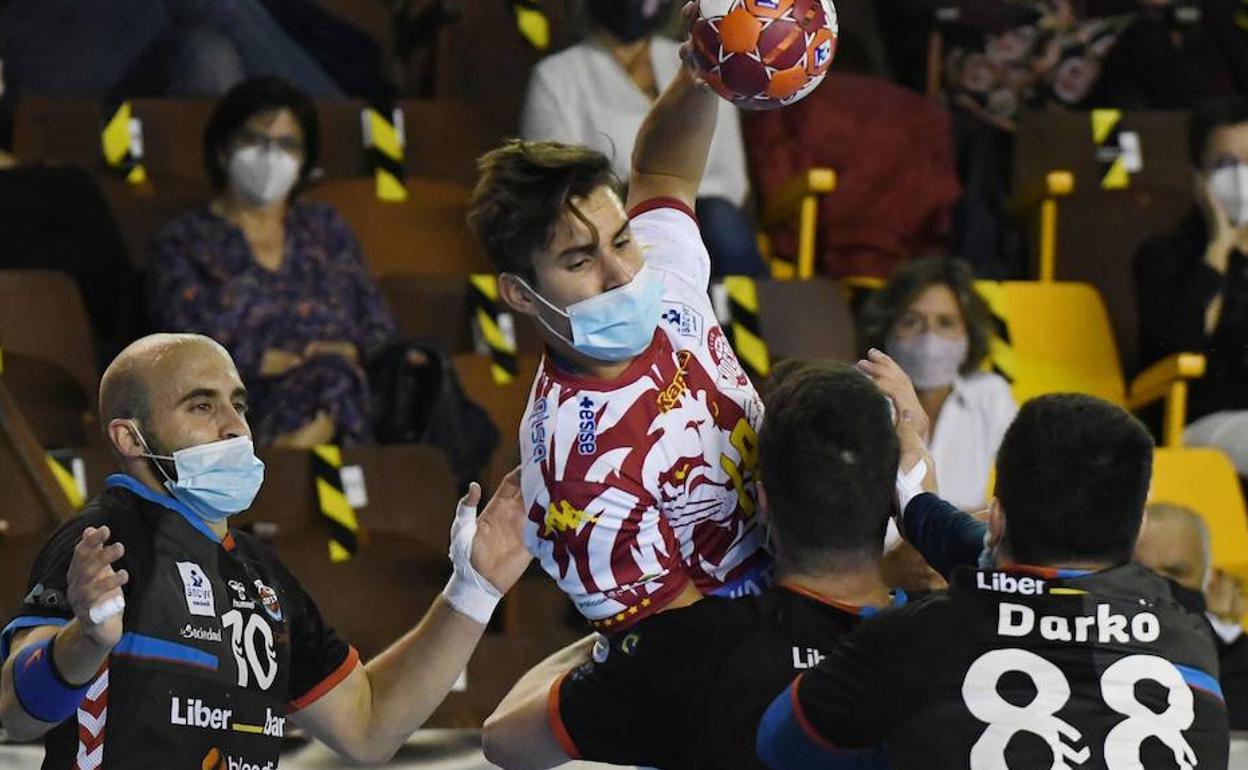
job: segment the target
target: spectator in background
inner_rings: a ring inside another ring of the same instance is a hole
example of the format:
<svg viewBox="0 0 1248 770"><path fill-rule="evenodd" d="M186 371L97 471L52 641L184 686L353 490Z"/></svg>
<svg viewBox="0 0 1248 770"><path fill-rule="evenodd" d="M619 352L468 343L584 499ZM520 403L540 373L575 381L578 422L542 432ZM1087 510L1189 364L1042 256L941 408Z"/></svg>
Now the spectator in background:
<svg viewBox="0 0 1248 770"><path fill-rule="evenodd" d="M217 340L230 351L248 388L257 442L304 448L329 441L368 441L372 430L364 363L398 337L396 324L365 267L359 245L344 219L326 204L300 202L295 197L316 164L319 139L315 108L307 97L282 80L258 79L241 83L221 100L208 122L203 139L206 170L218 194L208 205L189 211L166 225L154 239L149 304L159 329L202 333Z"/></svg>
<svg viewBox="0 0 1248 770"><path fill-rule="evenodd" d="M635 137L653 102L680 70L679 43L655 34L667 19L672 0L587 0L585 7L592 25L587 40L540 62L532 72L521 120L521 134L527 140L550 140L587 146L610 157L615 174L627 184ZM727 101L720 103L715 135L695 207L715 275L764 275L768 272L757 245L754 227L744 209L748 188L745 154L737 112Z"/></svg>
<svg viewBox="0 0 1248 770"><path fill-rule="evenodd" d="M137 294L137 284L126 249L107 201L89 173L76 167L21 163L8 151L10 133L0 112L0 269L39 269L63 271L76 280L93 328L93 340L102 363L112 359L135 330L138 314L131 311ZM4 62L0 59L0 100L5 95Z"/></svg>
<svg viewBox="0 0 1248 770"><path fill-rule="evenodd" d="M902 265L883 288L866 300L859 323L861 349L880 348L895 360L910 377L933 427L929 450L936 464L938 485L942 497L964 510L979 510L986 506L989 476L998 447L1017 410L1008 383L997 374L978 370L986 355L991 332L989 309L975 290L970 267L958 260L931 256Z"/></svg>
<svg viewBox="0 0 1248 770"><path fill-rule="evenodd" d="M1220 680L1225 696L1231 730L1248 730L1248 643L1241 624L1244 609L1242 587L1236 578L1213 565L1210 533L1204 520L1198 513L1174 504L1154 503L1146 508L1145 523L1136 546L1135 560L1157 573L1172 580L1197 598L1192 604L1204 603L1207 618L1214 633L1220 660Z"/></svg>
<svg viewBox="0 0 1248 770"><path fill-rule="evenodd" d="M281 28L259 0L110 0L106 2L81 2L77 0L10 0L0 3L0 54L10 66L10 75L19 98L34 95L54 97L105 98L138 87L140 92L164 95L218 97L245 77L272 76L284 78L315 98L341 97L343 92L317 61Z"/></svg>
<svg viewBox="0 0 1248 770"><path fill-rule="evenodd" d="M1248 100L1236 98L1201 105L1193 113L1190 126L1190 157L1195 170L1195 206L1174 232L1142 243L1133 260L1140 321L1140 362L1144 367L1176 352L1202 352L1208 360L1205 376L1190 383L1188 405L1189 425L1183 437L1186 444L1220 448L1230 456L1241 476L1248 476Z"/></svg>

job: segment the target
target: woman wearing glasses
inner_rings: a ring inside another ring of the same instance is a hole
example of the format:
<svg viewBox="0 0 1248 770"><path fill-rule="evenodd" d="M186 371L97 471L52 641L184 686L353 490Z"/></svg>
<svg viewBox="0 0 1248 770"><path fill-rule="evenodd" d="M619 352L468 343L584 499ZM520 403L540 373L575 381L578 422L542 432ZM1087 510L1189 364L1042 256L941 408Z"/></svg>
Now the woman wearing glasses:
<svg viewBox="0 0 1248 770"><path fill-rule="evenodd" d="M257 443L303 448L330 441L357 442L371 439L367 381L362 364L398 336L396 323L366 269L358 243L343 218L329 206L297 199L317 161L319 134L315 108L309 98L282 80L266 78L246 81L229 91L216 106L203 136L205 168L217 195L206 205L189 211L169 222L154 239L149 308L159 330L205 333L228 348L250 393L251 424Z"/></svg>

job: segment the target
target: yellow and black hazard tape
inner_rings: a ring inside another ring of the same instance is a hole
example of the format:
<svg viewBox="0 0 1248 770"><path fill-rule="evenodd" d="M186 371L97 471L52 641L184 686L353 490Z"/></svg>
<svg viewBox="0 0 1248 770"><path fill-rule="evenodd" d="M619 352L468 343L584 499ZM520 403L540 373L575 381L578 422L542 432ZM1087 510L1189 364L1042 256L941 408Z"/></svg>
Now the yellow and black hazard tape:
<svg viewBox="0 0 1248 770"><path fill-rule="evenodd" d="M388 110L371 105L364 108L362 115L364 127L365 152L376 181L376 195L379 200L396 203L406 201L408 196L404 180L404 160L405 146L402 111L397 108Z"/></svg>
<svg viewBox="0 0 1248 770"><path fill-rule="evenodd" d="M504 385L510 383L518 373L517 347L514 330L514 321L509 312L504 309L499 296L497 276L490 274L471 274L469 278L470 304L475 325L482 340L488 348L492 363L491 370L495 384Z"/></svg>
<svg viewBox="0 0 1248 770"><path fill-rule="evenodd" d="M123 101L117 106L106 111L101 132L101 148L106 165L130 184L141 185L148 179L142 162L142 147L141 124L133 115L130 101Z"/></svg>
<svg viewBox="0 0 1248 770"><path fill-rule="evenodd" d="M1016 376L1016 357L1010 336L1008 308L1005 298L1004 288L1000 282L982 280L975 283L976 290L983 298L988 306L992 331L988 344L987 367L1013 384Z"/></svg>
<svg viewBox="0 0 1248 770"><path fill-rule="evenodd" d="M1122 111L1114 109L1096 109L1091 112L1092 132L1096 157L1101 173L1100 187L1106 190L1126 189L1129 185L1130 177L1126 163L1126 156L1120 143Z"/></svg>
<svg viewBox="0 0 1248 770"><path fill-rule="evenodd" d="M312 467L319 508L327 523L329 534L328 550L331 562L338 563L349 560L358 552L362 535L356 513L347 500L340 474L342 465L341 452L337 445L317 445L312 451Z"/></svg>
<svg viewBox="0 0 1248 770"><path fill-rule="evenodd" d="M551 37L549 20L536 0L512 0L512 6L516 18L517 28L522 37L534 48L540 51L549 49Z"/></svg>
<svg viewBox="0 0 1248 770"><path fill-rule="evenodd" d="M755 383L762 382L770 372L770 353L760 331L758 293L754 279L742 276L729 276L724 278L723 283L728 296L730 317L729 332L731 344L745 369Z"/></svg>

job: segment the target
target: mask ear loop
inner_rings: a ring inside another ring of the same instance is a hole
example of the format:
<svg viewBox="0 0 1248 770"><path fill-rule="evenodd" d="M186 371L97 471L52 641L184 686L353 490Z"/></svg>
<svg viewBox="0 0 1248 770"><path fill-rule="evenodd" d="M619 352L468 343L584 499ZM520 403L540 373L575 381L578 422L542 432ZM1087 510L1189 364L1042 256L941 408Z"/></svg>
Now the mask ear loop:
<svg viewBox="0 0 1248 770"><path fill-rule="evenodd" d="M571 319L568 313L555 306L526 282L520 275L510 274L516 281L540 303L563 318L571 326ZM556 330L542 315L539 310L536 316L538 322L551 333L570 346L576 347L571 338Z"/></svg>
<svg viewBox="0 0 1248 770"><path fill-rule="evenodd" d="M169 484L173 484L175 480L169 475L160 461L176 462L172 456L164 455L158 455L153 453L149 444L134 420L130 420L129 424L138 439L144 450L141 456L152 461L152 463Z"/></svg>

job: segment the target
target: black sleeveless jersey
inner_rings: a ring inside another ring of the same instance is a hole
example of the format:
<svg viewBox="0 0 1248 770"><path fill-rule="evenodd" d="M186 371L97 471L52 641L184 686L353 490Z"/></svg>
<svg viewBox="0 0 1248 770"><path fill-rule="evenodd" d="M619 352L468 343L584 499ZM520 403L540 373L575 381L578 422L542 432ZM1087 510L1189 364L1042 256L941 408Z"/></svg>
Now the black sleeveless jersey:
<svg viewBox="0 0 1248 770"><path fill-rule="evenodd" d="M67 623L73 616L66 598L67 570L84 528L109 525L112 542L123 542L127 552L115 567L128 569L122 637L74 715L46 734L44 770L191 768L199 770L275 770L286 718L330 690L358 664L358 655L324 623L314 603L267 547L244 533L232 532L220 541L198 517L172 498L152 492L127 475L109 476L109 488L55 533L37 557L25 600L4 631L0 659L7 657L10 638L18 629Z"/></svg>

